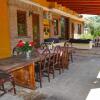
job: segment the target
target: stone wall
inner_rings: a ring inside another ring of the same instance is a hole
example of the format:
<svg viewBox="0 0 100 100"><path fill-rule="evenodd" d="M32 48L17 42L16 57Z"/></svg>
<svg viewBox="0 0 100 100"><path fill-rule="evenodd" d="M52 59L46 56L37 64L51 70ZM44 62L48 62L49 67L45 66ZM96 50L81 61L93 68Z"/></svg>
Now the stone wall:
<svg viewBox="0 0 100 100"><path fill-rule="evenodd" d="M32 22L32 15L29 15L30 10L33 14L34 13L39 14L39 23L40 37L40 41L43 41L43 24L42 26L43 22L42 23L43 19L43 10L42 9L37 7L30 4L25 4L27 3L20 2L20 0L9 0L8 4L9 6L9 24L10 32L10 36L11 40L10 38L11 42L10 40L11 44L11 47L12 49L16 46L17 42L21 39L25 41L32 41L33 40L33 36L32 33L33 35L32 31L33 33ZM27 27L27 36L23 37L19 37L18 35L17 26L17 10L25 11L26 13Z"/></svg>

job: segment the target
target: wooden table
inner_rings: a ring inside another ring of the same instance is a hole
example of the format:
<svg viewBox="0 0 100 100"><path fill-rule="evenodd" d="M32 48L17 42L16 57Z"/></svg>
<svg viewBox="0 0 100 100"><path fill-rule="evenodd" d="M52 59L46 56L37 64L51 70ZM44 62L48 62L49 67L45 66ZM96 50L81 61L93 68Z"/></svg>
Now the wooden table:
<svg viewBox="0 0 100 100"><path fill-rule="evenodd" d="M27 88L34 89L35 89L35 77L34 66L34 62L38 61L40 58L39 54L38 56L33 56L28 59L24 57L26 56L15 56L4 59L0 59L0 69L6 71L10 73L14 76L16 84Z"/></svg>

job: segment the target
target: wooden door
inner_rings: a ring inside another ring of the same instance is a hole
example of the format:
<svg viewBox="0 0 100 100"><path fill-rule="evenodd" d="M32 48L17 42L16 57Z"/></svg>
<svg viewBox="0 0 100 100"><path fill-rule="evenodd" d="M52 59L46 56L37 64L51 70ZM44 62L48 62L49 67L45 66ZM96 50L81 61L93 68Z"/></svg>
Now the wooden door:
<svg viewBox="0 0 100 100"><path fill-rule="evenodd" d="M65 39L69 39L69 34L70 36L69 29L69 18L65 18Z"/></svg>
<svg viewBox="0 0 100 100"><path fill-rule="evenodd" d="M61 22L61 37L65 39L69 39L69 19L64 17L62 17Z"/></svg>
<svg viewBox="0 0 100 100"><path fill-rule="evenodd" d="M40 30L39 25L39 14L33 14L32 16L32 20L33 32L33 41L35 41L37 47L38 45L39 47L40 41L40 32L39 28Z"/></svg>

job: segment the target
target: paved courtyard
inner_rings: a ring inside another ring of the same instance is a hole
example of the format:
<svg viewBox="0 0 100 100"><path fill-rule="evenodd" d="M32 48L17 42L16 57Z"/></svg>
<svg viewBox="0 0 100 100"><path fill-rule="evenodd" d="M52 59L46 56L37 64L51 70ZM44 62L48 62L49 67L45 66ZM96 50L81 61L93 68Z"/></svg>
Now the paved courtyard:
<svg viewBox="0 0 100 100"><path fill-rule="evenodd" d="M86 53L81 53L81 51L78 51L78 54L77 51L74 55L74 63L70 62L69 69L70 70L65 70L60 76L56 71L56 76L53 80L51 76L51 80L50 84L46 78L43 81L43 88L37 88L36 91L33 92L33 94L31 90L31 94L27 96L31 96L34 95L34 93L37 93L44 95L45 96L42 96L36 99L30 98L32 99L25 99L28 100L85 100L90 90L90 89L95 88L100 88L100 81L96 79L97 76L100 70L100 55L96 54L97 52L96 50L94 54L90 53L91 54L84 52ZM0 100L23 100L23 97L19 95L15 96L14 96L11 94L7 94L2 97L0 97ZM99 50L98 48L98 52L99 54ZM30 90L27 91L30 92ZM38 87L38 84L37 85Z"/></svg>

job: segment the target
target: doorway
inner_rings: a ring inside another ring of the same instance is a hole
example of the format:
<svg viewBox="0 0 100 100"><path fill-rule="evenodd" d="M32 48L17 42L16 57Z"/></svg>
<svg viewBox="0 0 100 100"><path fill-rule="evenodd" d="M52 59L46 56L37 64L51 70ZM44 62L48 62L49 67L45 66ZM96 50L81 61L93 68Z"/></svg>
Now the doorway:
<svg viewBox="0 0 100 100"><path fill-rule="evenodd" d="M36 44L36 46L37 48L40 44L40 33L39 28L40 30L39 25L39 14L33 14L32 17L32 22L33 34L33 40Z"/></svg>
<svg viewBox="0 0 100 100"><path fill-rule="evenodd" d="M61 37L65 39L69 39L69 18L62 17L61 20Z"/></svg>
<svg viewBox="0 0 100 100"><path fill-rule="evenodd" d="M75 38L74 37L75 26L73 22L71 24L71 38Z"/></svg>
<svg viewBox="0 0 100 100"><path fill-rule="evenodd" d="M70 38L69 29L69 18L65 18L65 39L69 39Z"/></svg>

